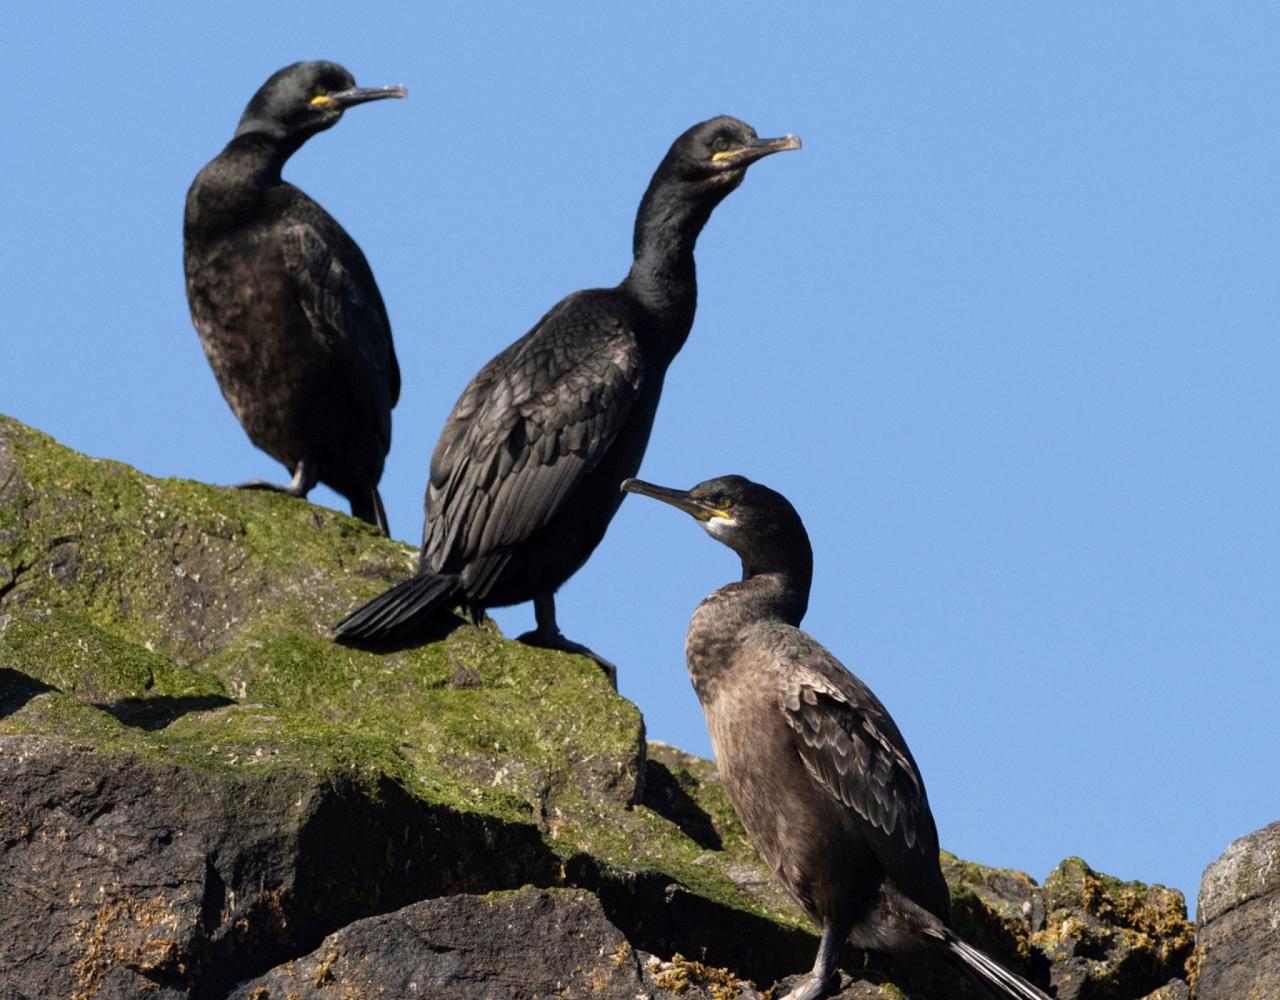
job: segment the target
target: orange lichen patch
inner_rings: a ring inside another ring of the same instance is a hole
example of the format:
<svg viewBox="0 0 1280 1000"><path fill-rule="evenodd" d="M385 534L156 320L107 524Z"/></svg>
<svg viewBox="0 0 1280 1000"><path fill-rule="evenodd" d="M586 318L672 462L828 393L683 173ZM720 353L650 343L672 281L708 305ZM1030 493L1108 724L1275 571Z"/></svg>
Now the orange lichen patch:
<svg viewBox="0 0 1280 1000"><path fill-rule="evenodd" d="M1165 963L1179 955L1186 963L1194 946L1194 926L1186 917L1180 894L1159 886L1145 886L1134 883L1109 884L1087 873L1083 879L1082 902L1086 911L1110 923L1120 923L1144 938L1143 944L1153 950L1160 962Z"/></svg>
<svg viewBox="0 0 1280 1000"><path fill-rule="evenodd" d="M1194 925L1186 918L1184 901L1180 892L1162 886L1123 881L1094 870L1079 858L1067 858L1050 874L1045 883L1046 919L1044 928L1031 937L1034 945L1051 957L1071 954L1086 958L1089 982L1115 990L1138 977L1143 969L1161 969L1166 976L1187 973L1194 946Z"/></svg>
<svg viewBox="0 0 1280 1000"><path fill-rule="evenodd" d="M610 957L610 961L615 968L620 968L631 960L633 952L630 942L624 939L616 950Z"/></svg>
<svg viewBox="0 0 1280 1000"><path fill-rule="evenodd" d="M327 984L334 982L333 967L339 957L335 951L328 951L315 970L314 983L316 987L321 987Z"/></svg>
<svg viewBox="0 0 1280 1000"><path fill-rule="evenodd" d="M734 1000L742 994L743 983L734 974L725 969L708 966L703 963L687 959L677 952L667 963L653 957L648 964L648 970L654 977L655 984L658 988L680 994L691 986L701 987L715 1000Z"/></svg>
<svg viewBox="0 0 1280 1000"><path fill-rule="evenodd" d="M170 901L161 895L143 900L124 892L119 885L99 889L105 901L97 908L92 919L77 923L77 937L84 943L84 953L72 968L83 991L75 995L75 1000L86 1000L97 993L108 970L114 965L120 964L141 972L148 972L174 965L180 953L180 946L175 937L181 919L170 907Z"/></svg>

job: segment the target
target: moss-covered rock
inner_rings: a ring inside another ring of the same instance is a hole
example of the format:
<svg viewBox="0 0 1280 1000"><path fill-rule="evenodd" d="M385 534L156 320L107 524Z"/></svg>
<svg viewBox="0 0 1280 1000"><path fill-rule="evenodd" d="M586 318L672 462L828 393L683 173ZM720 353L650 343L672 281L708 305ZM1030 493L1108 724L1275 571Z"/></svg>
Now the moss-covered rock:
<svg viewBox="0 0 1280 1000"><path fill-rule="evenodd" d="M728 850L708 850L668 800L641 805L648 766L642 718L589 660L506 642L494 627L465 625L424 648L377 655L332 644L325 626L411 569L414 553L347 517L287 497L148 478L120 464L82 457L15 421L0 419L0 743L10 779L0 791L0 842L13 888L52 900L65 885L49 843L76 842L115 860L80 870L76 904L51 902L47 915L62 930L47 994L102 991L118 967L176 990L227 979L311 945L344 922L435 894L579 880L589 884L639 937L695 951L694 925L712 914L724 937L772 935L782 946L759 951L754 969L763 974L812 946L793 907L781 897L746 892L731 872L752 866L755 886L768 881L738 830ZM129 923L141 900L167 899L165 962L141 959L109 929ZM253 947L221 948L264 892L274 898L280 925L252 938ZM103 814L129 822L112 833L130 841L169 839L147 864L100 833ZM271 833L269 849L237 838L244 823L235 803L255 803ZM0 978L30 960L16 916L0 955ZM198 862L165 876L169 847L178 842ZM326 822L343 851L318 853ZM55 775L69 782L56 797L45 792ZM350 874L320 877L329 861ZM121 898L112 887L132 883L139 890ZM200 904L221 894L227 905Z"/></svg>
<svg viewBox="0 0 1280 1000"><path fill-rule="evenodd" d="M304 955L346 925L438 897L535 886L572 888L584 892L629 946L658 964L628 966L648 990L679 981L709 996L729 995L734 982L767 984L809 966L817 943L810 927L761 864L735 817L711 763L644 740L643 719L589 660L505 641L494 626L465 624L422 648L376 654L335 645L325 626L412 569L415 554L349 517L283 496L150 478L116 463L85 458L11 419L0 418L0 991L20 997L221 997L236 983ZM1074 962L1093 941L1143 933L1175 966L1183 948L1171 905L1114 890L1101 876L1058 877L1042 892L1025 876L944 857L958 923L968 937L1043 984L1050 980L1047 952ZM973 996L947 972L899 969L880 957L851 955L844 996ZM315 954L315 977L358 975ZM1090 935L1064 945L1077 917Z"/></svg>
<svg viewBox="0 0 1280 1000"><path fill-rule="evenodd" d="M1067 858L1046 878L1043 889L1045 916L1044 928L1032 936L1032 942L1053 962L1051 978L1059 1000L1121 1000L1144 995L1175 978L1184 978L1194 946L1194 927L1186 918L1185 902L1180 892L1162 886L1123 881L1095 871L1079 858Z"/></svg>

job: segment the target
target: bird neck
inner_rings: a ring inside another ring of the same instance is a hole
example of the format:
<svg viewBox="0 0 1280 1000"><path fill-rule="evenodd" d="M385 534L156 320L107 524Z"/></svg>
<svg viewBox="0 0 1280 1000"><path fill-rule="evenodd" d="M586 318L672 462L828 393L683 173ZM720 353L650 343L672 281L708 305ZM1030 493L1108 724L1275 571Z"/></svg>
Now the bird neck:
<svg viewBox="0 0 1280 1000"><path fill-rule="evenodd" d="M721 588L707 597L696 610L689 625L685 649L690 678L701 702L705 705L715 701L720 690L720 677L732 667L741 648L743 630L757 624L783 624L798 627L806 611L812 566L744 575L744 579Z"/></svg>
<svg viewBox="0 0 1280 1000"><path fill-rule="evenodd" d="M218 232L238 225L257 216L268 193L283 184L281 171L284 164L301 143L257 133L247 133L235 137L198 175L188 196L186 223L189 231Z"/></svg>
<svg viewBox="0 0 1280 1000"><path fill-rule="evenodd" d="M633 243L634 260L624 286L651 311L656 314L663 329L682 344L691 326L696 305L696 275L694 252L697 239L719 199L705 194L694 196L688 184L677 179L655 177L644 196L637 214Z"/></svg>
<svg viewBox="0 0 1280 1000"><path fill-rule="evenodd" d="M812 574L811 558L802 565L756 572L744 567L744 580L723 589L733 588L733 596L743 618L747 620L776 620L798 627L807 610Z"/></svg>
<svg viewBox="0 0 1280 1000"><path fill-rule="evenodd" d="M283 166L305 141L306 136L299 135L278 137L258 132L250 132L235 136L220 155L241 179L242 183L265 186L280 183Z"/></svg>
<svg viewBox="0 0 1280 1000"><path fill-rule="evenodd" d="M222 154L230 158L245 181L265 185L280 183L280 173L291 156L300 149L308 137L297 133L292 136L270 136L264 132L245 132L228 143Z"/></svg>

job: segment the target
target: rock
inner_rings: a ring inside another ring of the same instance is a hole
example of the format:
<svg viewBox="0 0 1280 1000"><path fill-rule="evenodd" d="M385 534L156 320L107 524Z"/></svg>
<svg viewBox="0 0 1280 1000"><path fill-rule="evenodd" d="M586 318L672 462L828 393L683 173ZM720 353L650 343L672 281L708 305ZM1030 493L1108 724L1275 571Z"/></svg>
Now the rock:
<svg viewBox="0 0 1280 1000"><path fill-rule="evenodd" d="M1235 841L1203 874L1198 900L1198 939L1196 953L1196 1000L1243 1000L1280 997L1280 821Z"/></svg>
<svg viewBox="0 0 1280 1000"><path fill-rule="evenodd" d="M206 995L309 947L332 926L430 894L553 879L556 862L534 828L424 806L395 785L321 760L246 763L243 773L212 773L115 754L66 749L37 736L5 739L0 760L0 879L10 903L0 903L0 970L10 972L29 996L135 996L158 985L182 995L197 987Z"/></svg>
<svg viewBox="0 0 1280 1000"><path fill-rule="evenodd" d="M1068 858L1047 877L1043 889L1045 917L1043 929L1032 935L1032 943L1051 961L1050 978L1057 1000L1133 1000L1185 975L1194 944L1194 928L1186 918L1185 901L1177 890L1120 880L1094 871L1079 858Z"/></svg>
<svg viewBox="0 0 1280 1000"><path fill-rule="evenodd" d="M1047 981L1047 962L1033 944L1033 935L1044 928L1045 904L1041 888L1027 874L1009 869L991 868L962 860L944 851L941 868L950 888L953 925L966 941L995 958L1008 968L1033 981Z"/></svg>
<svg viewBox="0 0 1280 1000"><path fill-rule="evenodd" d="M1190 987L1186 981L1179 979L1174 979L1164 986L1145 996L1140 1000L1189 1000L1190 994Z"/></svg>
<svg viewBox="0 0 1280 1000"><path fill-rule="evenodd" d="M485 897L457 896L423 901L391 913L354 922L325 939L316 951L243 985L231 995L238 1000L286 1000L352 995L363 997L449 996L460 1000L493 998L592 997L632 1000L643 984L637 957L623 934L606 919L596 899L583 891L526 889L512 894Z"/></svg>
<svg viewBox="0 0 1280 1000"><path fill-rule="evenodd" d="M500 996L514 961L573 991L595 984L620 996L753 997L811 967L817 944L812 928L761 863L733 813L712 763L646 740L640 713L612 691L593 661L504 641L495 627L464 625L420 648L375 654L332 644L325 626L412 569L414 553L351 518L283 496L149 478L121 465L82 457L14 421L0 417L0 997L219 999L234 988L344 996L327 987L340 981L375 997L374 984L457 976L452 992L489 982ZM943 856L960 931L1039 984L1060 983L1059 997L1138 997L1177 976L1188 935L1177 895L1100 876L1075 861L1052 876L1043 891L1024 874L975 865ZM850 953L841 997L963 1000L978 996L953 971Z"/></svg>
<svg viewBox="0 0 1280 1000"><path fill-rule="evenodd" d="M648 806L638 806L648 768L642 719L588 660L505 641L494 627L463 626L426 647L379 655L333 645L325 626L412 568L414 553L349 518L287 497L148 478L122 465L84 458L10 419L0 422L0 746L0 995L134 997L141 986L210 997L235 977L254 975L309 950L346 923L435 895L581 880L600 894L614 921L635 939L702 958L703 924L721 929L712 949L764 975L782 975L814 940L791 904L771 910L724 871L752 868L758 885L770 881L744 839L722 829L685 830L703 807L672 784Z"/></svg>
<svg viewBox="0 0 1280 1000"><path fill-rule="evenodd" d="M325 939L314 952L242 985L231 996L233 1000L326 1000L335 996L386 998L447 996L459 1000L538 1000L545 997L633 1000L637 997L721 1000L728 997L759 998L754 988L727 971L675 956L668 962L634 949L624 934L608 920L594 895L580 890L529 889L480 897L463 895L424 901L385 915L357 921Z"/></svg>

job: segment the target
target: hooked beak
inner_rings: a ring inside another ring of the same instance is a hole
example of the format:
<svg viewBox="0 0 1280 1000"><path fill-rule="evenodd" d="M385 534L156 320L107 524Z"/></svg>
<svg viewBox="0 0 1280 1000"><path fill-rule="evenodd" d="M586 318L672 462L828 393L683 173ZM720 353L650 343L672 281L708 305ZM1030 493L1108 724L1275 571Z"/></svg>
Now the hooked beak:
<svg viewBox="0 0 1280 1000"><path fill-rule="evenodd" d="M728 167L739 168L745 167L766 156L779 152L800 149L802 144L798 136L790 134L779 138L757 139L740 148L712 154L712 162Z"/></svg>
<svg viewBox="0 0 1280 1000"><path fill-rule="evenodd" d="M326 95L332 105L341 110L360 104L388 98L406 98L408 94L407 89L402 85L372 88L364 88L356 87Z"/></svg>
<svg viewBox="0 0 1280 1000"><path fill-rule="evenodd" d="M620 486L621 491L648 496L673 506L689 514L699 521L706 522L714 518L730 519L731 515L709 503L693 498L689 492L660 486L629 477Z"/></svg>

